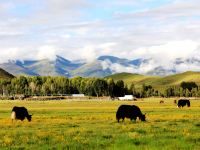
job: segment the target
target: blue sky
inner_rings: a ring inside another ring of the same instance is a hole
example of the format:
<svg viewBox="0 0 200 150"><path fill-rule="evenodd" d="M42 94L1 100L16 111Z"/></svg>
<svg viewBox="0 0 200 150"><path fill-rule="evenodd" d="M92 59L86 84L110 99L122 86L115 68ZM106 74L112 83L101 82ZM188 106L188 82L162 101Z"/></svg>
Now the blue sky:
<svg viewBox="0 0 200 150"><path fill-rule="evenodd" d="M173 59L181 57L191 57L198 55L200 39L200 0L108 0L57 0L0 0L0 49L1 53L0 60L3 63L9 59L42 59L47 58L54 59L57 54L71 60L84 59L91 61L102 55L112 55L129 59L144 58L153 58L159 60L162 56L163 58L161 63L166 64Z"/></svg>

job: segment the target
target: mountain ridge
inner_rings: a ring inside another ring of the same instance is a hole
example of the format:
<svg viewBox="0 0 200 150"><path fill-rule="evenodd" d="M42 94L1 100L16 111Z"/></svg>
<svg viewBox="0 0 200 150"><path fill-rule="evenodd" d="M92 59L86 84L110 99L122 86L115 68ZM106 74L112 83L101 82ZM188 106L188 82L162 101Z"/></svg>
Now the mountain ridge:
<svg viewBox="0 0 200 150"><path fill-rule="evenodd" d="M156 60L152 58L143 58L129 59L106 55L101 56L90 62L88 62L81 60L71 61L56 54L56 58L53 60L48 59L36 60L9 60L8 62L0 64L0 67L14 75L19 75L42 76L60 76L73 77L77 76L88 77L103 77L122 72L133 73L141 74L151 76L163 76L170 75L187 71L191 70L192 71L200 71L200 60L197 58L178 58L170 62L170 64L163 64Z"/></svg>
<svg viewBox="0 0 200 150"><path fill-rule="evenodd" d="M0 69L0 79L9 79L14 78L14 76L8 72L1 68Z"/></svg>

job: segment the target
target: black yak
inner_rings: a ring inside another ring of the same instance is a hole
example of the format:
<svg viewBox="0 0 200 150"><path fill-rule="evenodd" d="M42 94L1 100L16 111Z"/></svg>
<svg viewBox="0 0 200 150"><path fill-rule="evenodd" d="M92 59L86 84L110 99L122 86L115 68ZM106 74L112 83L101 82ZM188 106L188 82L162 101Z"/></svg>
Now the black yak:
<svg viewBox="0 0 200 150"><path fill-rule="evenodd" d="M13 121L14 120L18 120L16 119L23 121L26 117L29 122L30 122L32 118L32 115L29 115L27 109L24 107L20 107L14 106L16 107L13 107L11 115L12 123Z"/></svg>
<svg viewBox="0 0 200 150"><path fill-rule="evenodd" d="M164 103L163 99L162 101L161 99L160 104Z"/></svg>
<svg viewBox="0 0 200 150"><path fill-rule="evenodd" d="M183 107L187 105L189 108L190 106L190 101L187 99L182 99L178 100L178 102L177 107L180 107L178 108Z"/></svg>
<svg viewBox="0 0 200 150"><path fill-rule="evenodd" d="M124 118L130 118L131 121L134 120L138 119L137 118L138 116L141 121L145 121L145 115L143 114L142 113L139 107L134 105L121 105L118 109L116 114L116 118L119 123L119 121L121 118L124 122Z"/></svg>
<svg viewBox="0 0 200 150"><path fill-rule="evenodd" d="M174 100L174 104L177 104L177 100Z"/></svg>

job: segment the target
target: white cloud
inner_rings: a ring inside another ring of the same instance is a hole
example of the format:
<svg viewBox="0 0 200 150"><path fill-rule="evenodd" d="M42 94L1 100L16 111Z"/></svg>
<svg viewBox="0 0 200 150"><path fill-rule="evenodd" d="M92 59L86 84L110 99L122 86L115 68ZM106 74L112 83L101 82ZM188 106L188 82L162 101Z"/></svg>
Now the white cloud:
<svg viewBox="0 0 200 150"><path fill-rule="evenodd" d="M197 48L199 47L199 43L190 40L187 40L183 41L171 41L165 44L161 45L154 46L148 47L142 47L133 52L134 55L140 58L153 58L156 62L158 65L162 65L166 67L172 67L169 65L172 65L173 61L177 58L186 58L194 56L194 52L198 50Z"/></svg>
<svg viewBox="0 0 200 150"><path fill-rule="evenodd" d="M166 57L170 59L173 59L179 57L186 57L191 54L196 50L199 45L199 43L193 41L187 40L185 41L175 41L169 42L163 45L150 47L148 50L149 52L158 57L162 57L162 56Z"/></svg>
<svg viewBox="0 0 200 150"><path fill-rule="evenodd" d="M47 45L43 45L45 46L42 46L38 49L37 56L38 59L46 59L47 58L52 60L55 59L56 54L56 50L58 50L53 46Z"/></svg>
<svg viewBox="0 0 200 150"><path fill-rule="evenodd" d="M116 63L113 63L108 60L104 60L106 61L102 61L101 63L103 70L110 69L112 72L117 73L125 72L134 73L144 74L148 72L149 71L153 70L156 66L158 64L155 64L154 60L150 60L148 63L144 63L139 66L130 65L126 66Z"/></svg>
<svg viewBox="0 0 200 150"><path fill-rule="evenodd" d="M124 66L119 64L110 62L109 60L104 60L106 61L102 61L101 63L103 70L109 69L113 72L115 73L126 72L130 72L135 73L136 72L136 68L132 65L128 66Z"/></svg>
<svg viewBox="0 0 200 150"><path fill-rule="evenodd" d="M95 47L94 47L91 45L92 46L88 45L90 46L85 46L83 49L79 50L83 52L77 53L80 57L80 58L85 59L89 62L93 61L96 57L96 52Z"/></svg>
<svg viewBox="0 0 200 150"><path fill-rule="evenodd" d="M168 19L172 19L180 17L184 17L199 16L200 12L200 2L197 0L185 1L181 1L177 0L179 1L173 1L164 5L159 6L153 9L145 9L140 11L127 13L118 13L117 12L116 17L118 17L126 19L138 17L137 19L145 19L143 18L150 19L155 19L158 21L167 21Z"/></svg>
<svg viewBox="0 0 200 150"><path fill-rule="evenodd" d="M6 49L2 48L0 50L1 53L0 58L0 63L3 63L8 61L9 60L22 60L27 58L27 52L18 48L19 47L12 47L8 48L4 48Z"/></svg>

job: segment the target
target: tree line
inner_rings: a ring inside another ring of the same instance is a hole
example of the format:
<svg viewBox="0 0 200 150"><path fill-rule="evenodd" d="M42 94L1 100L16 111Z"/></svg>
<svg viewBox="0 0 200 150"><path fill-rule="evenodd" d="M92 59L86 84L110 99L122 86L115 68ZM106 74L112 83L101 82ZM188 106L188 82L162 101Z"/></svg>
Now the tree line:
<svg viewBox="0 0 200 150"><path fill-rule="evenodd" d="M88 96L96 96L98 97L103 96L118 97L130 94L134 95L136 97L143 97L160 96L164 97L179 96L185 96L187 97L192 96L196 96L194 97L200 96L200 89L195 82L182 82L180 86L168 87L163 91L156 90L150 85L142 85L142 88L136 89L133 82L129 87L121 80L114 82L113 78L84 78L80 77L70 78L63 77L39 76L27 77L23 76L19 76L11 79L0 79L0 96L13 96L17 95L22 94L26 96L46 96L61 95L80 94L84 94Z"/></svg>
<svg viewBox="0 0 200 150"><path fill-rule="evenodd" d="M174 97L172 96L181 97L200 97L200 87L194 82L183 82L179 85L181 86L172 86L165 89L163 96L168 97Z"/></svg>
<svg viewBox="0 0 200 150"><path fill-rule="evenodd" d="M89 78L76 77L71 79L64 77L52 77L48 76L48 77L37 76L31 77L20 76L12 79L0 79L0 95L8 96L12 96L22 94L28 96L33 96L35 95L40 96L61 95L80 94L78 93L84 94L90 96L106 96L117 97L122 96L125 94L130 94L129 90L122 80L116 82L115 83L113 79Z"/></svg>

